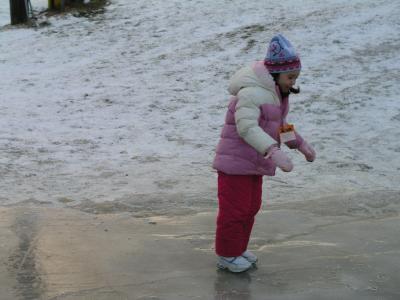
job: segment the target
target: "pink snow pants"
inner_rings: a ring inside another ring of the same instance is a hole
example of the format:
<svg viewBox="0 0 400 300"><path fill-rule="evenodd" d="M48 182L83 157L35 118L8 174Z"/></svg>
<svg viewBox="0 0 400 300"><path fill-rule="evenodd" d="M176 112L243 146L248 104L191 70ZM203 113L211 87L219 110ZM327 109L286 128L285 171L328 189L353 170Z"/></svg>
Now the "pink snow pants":
<svg viewBox="0 0 400 300"><path fill-rule="evenodd" d="M229 175L222 172L218 172L218 201L219 207L217 221L215 248L216 254L220 256L231 257L240 256L247 248L255 218L255 216L261 207L262 185L262 175Z"/></svg>

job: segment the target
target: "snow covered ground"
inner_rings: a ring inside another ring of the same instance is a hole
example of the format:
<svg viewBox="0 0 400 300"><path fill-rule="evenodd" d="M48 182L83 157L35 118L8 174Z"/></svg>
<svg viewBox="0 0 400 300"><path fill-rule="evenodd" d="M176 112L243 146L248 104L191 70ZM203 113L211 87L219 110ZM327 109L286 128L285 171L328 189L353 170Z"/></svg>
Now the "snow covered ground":
<svg viewBox="0 0 400 300"><path fill-rule="evenodd" d="M50 25L34 28L3 26L9 23L8 1L0 1L0 73L0 202L4 204L26 201L41 201L96 210L104 201L112 201L112 209L172 211L178 207L183 208L215 207L216 177L211 164L226 110L228 78L241 66L263 58L270 38L279 32L287 36L299 51L302 59L303 71L298 81L303 91L292 98L289 119L309 142L315 146L319 158L312 164L305 162L299 153L287 150L295 163L294 172L265 179L264 198L267 202L293 201L358 191L399 190L400 175L400 104L398 83L400 75L400 2L388 0L309 0L268 1L222 0L167 1L155 0L112 0L105 13L87 19L69 15L55 16L48 19ZM48 1L32 0L33 9L42 10Z"/></svg>

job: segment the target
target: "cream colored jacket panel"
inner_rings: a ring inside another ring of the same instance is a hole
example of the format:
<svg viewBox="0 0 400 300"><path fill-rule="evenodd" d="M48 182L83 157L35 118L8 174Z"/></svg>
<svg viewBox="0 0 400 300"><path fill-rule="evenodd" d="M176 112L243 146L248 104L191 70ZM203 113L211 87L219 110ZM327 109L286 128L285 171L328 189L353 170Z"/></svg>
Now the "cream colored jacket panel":
<svg viewBox="0 0 400 300"><path fill-rule="evenodd" d="M232 77L229 89L230 93L238 97L238 102L236 106L235 118L236 126L239 135L251 146L261 154L264 155L269 147L274 144L277 142L260 127L258 122L260 115L260 107L264 104L280 105L280 101L275 89L275 84L271 76L266 76L261 78L255 74L252 67L245 67L240 70Z"/></svg>

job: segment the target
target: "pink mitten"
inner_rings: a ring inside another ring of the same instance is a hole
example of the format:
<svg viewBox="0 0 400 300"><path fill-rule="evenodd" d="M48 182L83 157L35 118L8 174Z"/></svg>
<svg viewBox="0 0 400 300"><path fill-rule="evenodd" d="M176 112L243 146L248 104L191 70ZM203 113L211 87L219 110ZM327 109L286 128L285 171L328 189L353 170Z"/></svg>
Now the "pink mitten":
<svg viewBox="0 0 400 300"><path fill-rule="evenodd" d="M274 163L283 171L288 172L292 171L293 167L293 165L290 159L281 149L276 146L271 146L268 150L266 158L271 158Z"/></svg>
<svg viewBox="0 0 400 300"><path fill-rule="evenodd" d="M298 149L305 157L307 161L311 162L315 160L316 156L316 154L313 148L305 141L303 141L303 142Z"/></svg>

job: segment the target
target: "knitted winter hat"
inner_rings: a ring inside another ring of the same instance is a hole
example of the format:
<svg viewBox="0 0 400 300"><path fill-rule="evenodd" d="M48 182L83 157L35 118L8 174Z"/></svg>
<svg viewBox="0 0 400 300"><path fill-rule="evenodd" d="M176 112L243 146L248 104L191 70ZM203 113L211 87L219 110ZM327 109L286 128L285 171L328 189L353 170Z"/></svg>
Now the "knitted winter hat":
<svg viewBox="0 0 400 300"><path fill-rule="evenodd" d="M297 70L301 70L301 63L299 57L291 43L281 34L278 34L272 38L265 58L264 60L264 64L270 73L277 73L288 72Z"/></svg>

